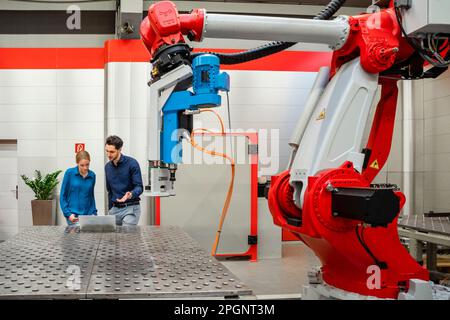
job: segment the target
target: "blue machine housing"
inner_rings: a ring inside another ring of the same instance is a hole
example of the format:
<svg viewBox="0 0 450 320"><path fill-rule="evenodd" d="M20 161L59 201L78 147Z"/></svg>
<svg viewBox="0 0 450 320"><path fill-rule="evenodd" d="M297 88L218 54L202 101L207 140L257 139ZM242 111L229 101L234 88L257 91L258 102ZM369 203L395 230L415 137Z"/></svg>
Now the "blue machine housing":
<svg viewBox="0 0 450 320"><path fill-rule="evenodd" d="M177 164L181 162L182 158L181 142L178 134L179 124L179 113L188 110L196 110L202 108L207 108L216 107L221 105L221 96L217 93L220 91L229 91L230 85L230 79L228 74L224 72L220 73L220 61L217 56L210 54L205 54L197 57L192 61L193 76L192 85L193 91L179 91L172 93L162 109L163 115L163 125L160 138L161 156L161 160L167 164Z"/></svg>

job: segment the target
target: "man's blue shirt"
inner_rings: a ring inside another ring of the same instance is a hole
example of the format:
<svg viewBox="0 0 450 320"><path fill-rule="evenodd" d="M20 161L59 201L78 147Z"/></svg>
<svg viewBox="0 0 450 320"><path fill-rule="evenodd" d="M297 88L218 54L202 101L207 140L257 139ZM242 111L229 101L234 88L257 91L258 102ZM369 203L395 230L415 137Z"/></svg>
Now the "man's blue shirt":
<svg viewBox="0 0 450 320"><path fill-rule="evenodd" d="M106 185L108 193L108 197L109 209L111 209L114 201L115 203L117 199L121 199L127 192L132 192L132 198L126 201L125 203L141 201L139 197L143 191L143 186L141 172L139 164L134 158L126 156L122 154L116 166L111 160L105 166Z"/></svg>
<svg viewBox="0 0 450 320"><path fill-rule="evenodd" d="M94 189L96 181L96 176L94 172L89 170L85 179L79 172L77 165L76 167L67 169L64 175L60 193L60 205L64 216L68 218L71 214L82 215L90 215L97 214L96 203L95 205Z"/></svg>

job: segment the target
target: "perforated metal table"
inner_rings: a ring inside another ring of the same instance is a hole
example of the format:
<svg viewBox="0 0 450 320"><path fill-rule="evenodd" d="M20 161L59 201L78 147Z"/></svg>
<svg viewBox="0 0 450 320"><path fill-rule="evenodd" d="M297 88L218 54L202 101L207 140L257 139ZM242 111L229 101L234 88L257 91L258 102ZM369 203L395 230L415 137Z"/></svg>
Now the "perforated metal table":
<svg viewBox="0 0 450 320"><path fill-rule="evenodd" d="M423 242L426 242L427 260L427 269L433 271L437 269L437 257L436 253L438 244L439 245L450 247L450 221L448 217L427 217L423 215L408 215L398 221L399 230L399 235L410 238L410 243L409 250L412 256L418 261L422 261L423 249Z"/></svg>
<svg viewBox="0 0 450 320"><path fill-rule="evenodd" d="M430 232L447 236L450 236L450 219L447 217L427 217L423 215L409 215L404 217L399 221L398 225L402 227L408 228L424 232Z"/></svg>
<svg viewBox="0 0 450 320"><path fill-rule="evenodd" d="M79 299L172 298L201 297L222 297L251 295L252 291L231 273L228 269L202 249L188 234L178 227L119 227L115 233L92 233L80 232L78 228L41 226L27 228L13 238L0 244L0 298L45 299Z"/></svg>

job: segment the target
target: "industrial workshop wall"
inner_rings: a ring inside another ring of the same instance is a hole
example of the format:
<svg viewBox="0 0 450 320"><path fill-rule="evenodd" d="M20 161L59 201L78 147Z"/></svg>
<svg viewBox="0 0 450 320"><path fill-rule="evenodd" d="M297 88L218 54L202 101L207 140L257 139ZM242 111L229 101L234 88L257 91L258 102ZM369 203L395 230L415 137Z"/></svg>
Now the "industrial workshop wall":
<svg viewBox="0 0 450 320"><path fill-rule="evenodd" d="M450 71L447 71L437 79L431 79L415 81L412 88L413 96L413 125L415 134L414 155L414 186L416 199L414 213L418 214L422 214L431 210L437 212L450 212L450 107Z"/></svg>
<svg viewBox="0 0 450 320"><path fill-rule="evenodd" d="M97 205L100 214L105 212L104 164L103 143L106 134L114 133L123 136L125 141L124 152L135 156L142 166L145 180L146 152L146 93L149 70L148 55L139 41L110 41L102 48L65 49L57 48L0 48L0 139L17 139L18 173L30 175L37 169L45 172L74 166L75 143L84 143L92 156L91 169L97 173L97 183L95 191ZM266 153L273 158L273 164L263 163L261 167L268 167L266 174L272 174L284 167L287 160L287 149L285 141L300 112L313 80L315 71L322 65L329 63L330 53L317 53L312 60L310 54L299 52L287 52L279 58L242 65L240 70L230 71L232 78L232 91L230 95L233 128L250 129L278 129L266 134L273 134L278 139L274 154ZM30 201L34 198L32 191L19 180L18 224L21 228L32 224ZM207 125L210 119L199 119ZM65 223L58 212L59 223ZM279 159L278 143L282 146ZM144 214L141 222L146 223ZM114 62L115 68L109 67Z"/></svg>
<svg viewBox="0 0 450 320"><path fill-rule="evenodd" d="M97 175L97 185L95 189L95 195L99 212L104 212L104 167L103 139L104 135L104 74L103 70L104 58L103 49L11 49L1 48L0 56L0 139L17 139L17 174L33 175L36 169L46 173L59 169L64 170L75 165L75 143L81 142L85 144L92 157L91 168ZM32 224L30 200L34 197L30 189L23 183L22 179L18 179L18 211L17 224L21 228ZM59 222L65 223L58 212Z"/></svg>
<svg viewBox="0 0 450 320"><path fill-rule="evenodd" d="M139 40L113 40L105 42L105 48L0 48L0 139L17 139L18 174L32 175L35 168L47 172L74 166L75 143L84 143L92 156L92 169L97 173L96 200L100 215L105 212L104 163L103 141L107 134L120 134L125 140L124 152L137 158L143 170L144 180L146 182L146 148L147 130L146 126L147 84L150 66L148 54ZM331 52L286 51L253 62L225 68L231 75L230 109L233 129L248 130L259 130L260 152L259 175L273 175L286 167L289 151L287 143L290 133L300 115L316 72L322 66L330 63ZM19 180L18 223L20 228L31 225L31 191ZM380 183L388 179L390 168L394 168L399 177L401 168L395 168L401 149L401 135L397 134L393 149L394 160L379 176ZM194 125L216 128L216 123L207 115L200 115ZM142 223L146 223L148 205L144 203ZM223 96L224 106L218 110L226 118L226 97ZM220 49L220 51L237 51L232 49ZM64 223L59 211L59 222Z"/></svg>

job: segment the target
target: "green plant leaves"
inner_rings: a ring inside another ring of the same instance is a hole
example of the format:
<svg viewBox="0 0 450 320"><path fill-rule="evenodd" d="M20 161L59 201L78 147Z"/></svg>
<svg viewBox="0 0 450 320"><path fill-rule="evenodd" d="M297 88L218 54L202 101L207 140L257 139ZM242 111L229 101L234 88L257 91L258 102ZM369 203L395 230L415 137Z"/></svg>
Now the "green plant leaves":
<svg viewBox="0 0 450 320"><path fill-rule="evenodd" d="M57 178L62 171L60 170L48 174L43 177L39 170L35 170L35 178L31 179L24 175L21 175L21 177L24 181L26 185L30 187L35 194L36 200L51 200L53 192L59 182Z"/></svg>

